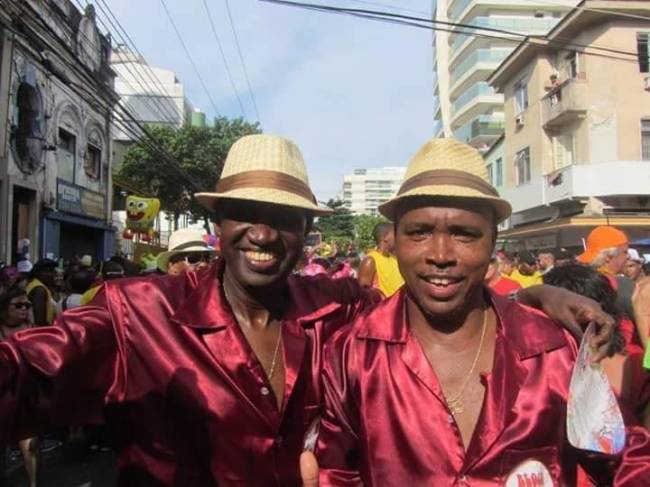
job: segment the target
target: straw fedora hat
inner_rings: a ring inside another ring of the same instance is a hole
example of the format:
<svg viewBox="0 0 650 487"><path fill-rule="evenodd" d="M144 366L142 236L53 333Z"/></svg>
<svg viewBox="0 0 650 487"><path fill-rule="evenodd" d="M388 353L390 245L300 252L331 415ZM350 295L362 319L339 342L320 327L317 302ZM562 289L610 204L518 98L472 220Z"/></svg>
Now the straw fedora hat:
<svg viewBox="0 0 650 487"><path fill-rule="evenodd" d="M499 224L511 215L511 206L506 200L501 199L496 189L487 182L487 172L484 159L477 150L454 139L441 138L431 140L421 147L409 162L404 181L395 197L379 207L379 213L393 221L398 202L410 197L446 197L468 199L475 199L479 205L487 204L493 207Z"/></svg>
<svg viewBox="0 0 650 487"><path fill-rule="evenodd" d="M214 211L219 200L224 198L259 202L305 209L317 216L330 214L331 210L319 206L310 188L303 156L296 144L289 140L275 135L257 134L242 137L233 144L228 154L220 179L217 184L215 192L203 192L194 194L197 201L209 210Z"/></svg>
<svg viewBox="0 0 650 487"><path fill-rule="evenodd" d="M203 238L204 232L199 229L186 228L178 230L172 233L169 238L168 250L157 255L157 265L159 270L166 272L169 260L176 254L191 252L198 252L215 253L215 250L207 245Z"/></svg>

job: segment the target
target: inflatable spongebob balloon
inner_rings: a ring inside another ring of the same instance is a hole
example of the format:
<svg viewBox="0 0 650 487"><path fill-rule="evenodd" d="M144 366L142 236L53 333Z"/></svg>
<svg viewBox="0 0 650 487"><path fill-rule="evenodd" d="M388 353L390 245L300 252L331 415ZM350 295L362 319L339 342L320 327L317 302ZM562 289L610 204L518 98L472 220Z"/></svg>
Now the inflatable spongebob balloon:
<svg viewBox="0 0 650 487"><path fill-rule="evenodd" d="M156 233L153 229L155 219L160 209L160 203L159 199L153 198L145 198L134 196L128 196L126 199L126 207L127 217L126 228L122 236L127 239L132 239L136 234L140 236L142 240L149 241L154 238Z"/></svg>

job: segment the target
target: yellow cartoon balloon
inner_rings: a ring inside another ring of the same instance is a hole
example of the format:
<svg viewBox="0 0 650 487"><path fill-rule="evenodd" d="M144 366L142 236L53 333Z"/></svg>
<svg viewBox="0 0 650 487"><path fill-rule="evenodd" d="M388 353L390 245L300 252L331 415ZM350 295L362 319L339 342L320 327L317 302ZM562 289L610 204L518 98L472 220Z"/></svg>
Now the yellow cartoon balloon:
<svg viewBox="0 0 650 487"><path fill-rule="evenodd" d="M127 228L137 233L148 233L153 227L154 221L160 209L160 203L159 199L153 198L145 198L134 196L128 196L126 199L127 225L126 223Z"/></svg>

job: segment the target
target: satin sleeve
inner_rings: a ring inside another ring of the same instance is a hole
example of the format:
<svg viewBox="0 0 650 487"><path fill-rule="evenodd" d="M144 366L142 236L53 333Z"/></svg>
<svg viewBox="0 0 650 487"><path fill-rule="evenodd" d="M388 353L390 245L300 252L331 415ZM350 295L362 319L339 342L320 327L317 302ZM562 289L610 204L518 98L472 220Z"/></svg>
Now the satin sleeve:
<svg viewBox="0 0 650 487"><path fill-rule="evenodd" d="M319 468L319 483L320 487L333 486L362 486L360 471L360 454L358 430L358 417L359 413L352 395L353 386L347 372L351 352L346 338L348 326L338 332L325 346L324 355L324 366L322 376L325 408L321 421L316 452Z"/></svg>
<svg viewBox="0 0 650 487"><path fill-rule="evenodd" d="M111 317L105 305L103 293L89 306L79 307L59 315L52 326L33 328L18 332L8 339L0 343L0 444L31 436L51 428L65 425L94 423L102 421L102 411L106 396L115 379L119 366L117 341L113 329Z"/></svg>
<svg viewBox="0 0 650 487"><path fill-rule="evenodd" d="M350 324L353 320L364 312L372 309L383 299L383 295L377 289L361 286L355 278L344 278L335 281L338 287L338 301L343 304L347 305L347 310L345 322Z"/></svg>

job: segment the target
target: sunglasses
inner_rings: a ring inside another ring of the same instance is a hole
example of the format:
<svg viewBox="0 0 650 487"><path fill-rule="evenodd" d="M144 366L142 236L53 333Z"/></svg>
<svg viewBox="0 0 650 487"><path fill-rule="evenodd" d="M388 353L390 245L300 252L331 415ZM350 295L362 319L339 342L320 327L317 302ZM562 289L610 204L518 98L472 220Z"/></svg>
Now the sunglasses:
<svg viewBox="0 0 650 487"><path fill-rule="evenodd" d="M179 254L171 258L170 262L174 263L184 261L189 265L196 265L202 262L210 263L213 257L214 256L210 253L191 252L193 253Z"/></svg>
<svg viewBox="0 0 650 487"><path fill-rule="evenodd" d="M28 310L32 308L32 304L29 302L20 302L18 303L9 303L10 305L16 309L24 309Z"/></svg>

